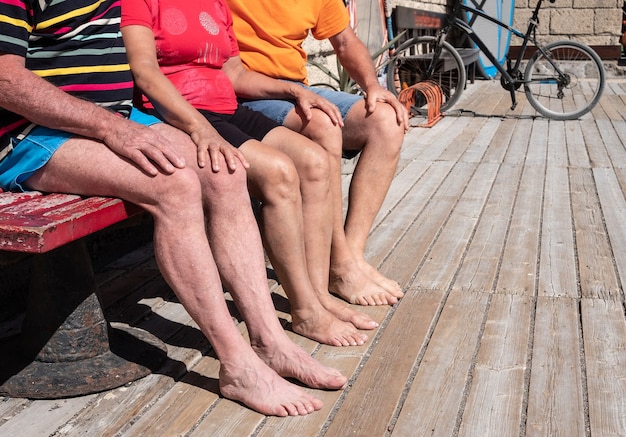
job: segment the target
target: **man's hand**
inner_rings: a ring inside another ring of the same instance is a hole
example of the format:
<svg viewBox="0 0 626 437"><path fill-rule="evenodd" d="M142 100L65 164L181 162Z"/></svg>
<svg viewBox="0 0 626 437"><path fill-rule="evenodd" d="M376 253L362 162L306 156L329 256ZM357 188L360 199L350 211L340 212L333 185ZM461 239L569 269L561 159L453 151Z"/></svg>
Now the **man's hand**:
<svg viewBox="0 0 626 437"><path fill-rule="evenodd" d="M403 125L406 131L409 127L409 118L408 113L404 105L399 102L395 95L381 86L370 87L365 95L366 105L366 111L371 114L375 111L377 102L384 102L392 106L396 113L396 117L398 125Z"/></svg>
<svg viewBox="0 0 626 437"><path fill-rule="evenodd" d="M116 123L109 130L103 141L111 150L130 160L149 175L156 176L160 171L170 175L178 168L185 168L185 160L180 156L176 152L165 138L153 129L123 118L117 117Z"/></svg>
<svg viewBox="0 0 626 437"><path fill-rule="evenodd" d="M311 120L312 116L311 109L315 108L320 110L327 114L331 120L333 124L343 127L343 120L340 112L336 105L315 93L302 87L294 85L293 91L297 106L302 112L306 120Z"/></svg>

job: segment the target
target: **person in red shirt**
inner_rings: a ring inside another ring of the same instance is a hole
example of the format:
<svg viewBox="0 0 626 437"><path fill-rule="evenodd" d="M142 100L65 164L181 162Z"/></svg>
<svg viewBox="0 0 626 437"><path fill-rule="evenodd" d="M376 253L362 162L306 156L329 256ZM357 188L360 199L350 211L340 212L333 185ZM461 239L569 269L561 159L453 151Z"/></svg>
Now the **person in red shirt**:
<svg viewBox="0 0 626 437"><path fill-rule="evenodd" d="M340 116L335 106L305 89L246 70L238 57L238 46L233 32L230 12L222 0L201 0L190 2L175 0L123 0L122 31L136 85L142 93L141 103L148 111L189 134L197 146L199 162L219 154L233 145L241 151L251 165L248 174L250 194L261 201L261 228L269 258L290 301L293 331L312 339L333 346L362 345L368 337L358 329L373 329L378 325L365 314L356 311L329 293L328 288L333 212L333 203L330 193L328 156L321 147L305 137L272 121L260 113L238 105L237 96L285 98L295 101L305 117L316 107L340 124Z"/></svg>
<svg viewBox="0 0 626 437"><path fill-rule="evenodd" d="M2 1L0 7L0 123L6 130L6 121L18 120L18 133L12 133L0 159L0 188L35 190L93 196L115 196L138 205L154 218L154 254L161 273L187 311L210 342L220 362L219 385L222 395L267 415L305 415L321 408L321 400L284 378L296 378L311 388L341 389L348 380L338 371L323 365L288 338L278 319L270 297L260 236L250 206L246 183L247 160L235 149L228 150L229 160L218 154L212 158L212 168L197 164L197 148L187 134L132 107L133 82L120 32L120 0ZM224 298L222 279L228 287L246 325L250 339L246 341L233 322ZM51 80L54 75L70 70L73 74Z"/></svg>

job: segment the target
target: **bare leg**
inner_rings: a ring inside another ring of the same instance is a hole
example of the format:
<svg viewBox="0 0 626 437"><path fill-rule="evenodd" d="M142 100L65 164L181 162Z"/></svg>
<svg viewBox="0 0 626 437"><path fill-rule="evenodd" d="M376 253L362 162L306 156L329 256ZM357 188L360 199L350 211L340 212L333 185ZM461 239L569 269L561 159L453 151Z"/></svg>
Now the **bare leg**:
<svg viewBox="0 0 626 437"><path fill-rule="evenodd" d="M296 111L292 111L285 120L285 125L304 134L323 147L329 153L331 160L331 187L333 199L334 213L329 290L349 302L364 305L379 305L396 303L401 291L391 293L371 277L371 273L363 268L372 266L364 262L363 254L359 257L352 250L347 240L344 228L343 213L343 203L341 187L341 156L344 138L342 130L338 127L332 125L326 115L318 111L313 111L314 115L312 120L305 123ZM373 195L378 189L378 185L385 183L371 178L363 188L373 190ZM337 315L346 311L346 306L330 300L333 304ZM350 310L353 319L359 314ZM359 214L351 208L353 216ZM384 188L383 199L388 189ZM362 220L369 220L369 215ZM394 163L392 174L395 169ZM371 227L372 217L369 226Z"/></svg>
<svg viewBox="0 0 626 437"><path fill-rule="evenodd" d="M305 249L307 267L311 284L324 308L340 320L350 323L358 329L374 329L379 325L365 314L355 311L343 302L330 295L328 285L331 246L336 218L334 193L332 189L333 166L326 152L324 160L327 164L322 167L330 169L320 175L317 162L321 159L320 150L324 149L308 140L302 145L303 137L295 134L288 135L289 130L281 128L274 130L267 135L264 141L280 150L290 157L294 163L301 181L301 186ZM320 184L324 185L325 189L320 188ZM326 238L319 237L326 234Z"/></svg>
<svg viewBox="0 0 626 437"><path fill-rule="evenodd" d="M150 178L100 144L89 140L72 139L60 148L46 166L27 181L29 186L35 189L93 195L116 195L142 206L155 217L155 255L163 273L182 303L212 344L220 360L220 386L224 396L237 400L262 413L280 416L306 414L322 407L321 401L279 376L292 376L319 388L340 388L347 380L335 370L323 366L290 341L278 323L267 288L260 244L253 218L246 200L245 177L243 172L211 174L192 165L169 176L161 175ZM262 333L250 333L253 338L262 337L278 348L286 364L277 365L267 358L267 351L261 358L241 336L233 323L224 301L220 280L207 239L201 200L212 199L206 206L217 212L210 220L229 231L221 234L211 225L220 252L224 251L219 261L225 266L221 273L236 290L237 303L256 310L244 315L250 329L264 329ZM195 149L187 136L164 125L154 126L181 149L188 163L195 163ZM261 266L251 272L250 267L255 262ZM253 257L256 252L257 261L246 259L246 254ZM185 227L185 232L180 232L181 222ZM303 370L303 361L308 367Z"/></svg>
<svg viewBox="0 0 626 437"><path fill-rule="evenodd" d="M376 112L370 115L366 115L364 108L357 104L346 116L343 138L344 147L350 149L361 148L361 153L351 181L345 227L346 240L353 254L357 257L360 267L369 274L371 278L384 288L392 298L389 303L393 303L393 298L400 298L403 294L400 287L396 282L386 278L366 261L364 257L366 242L374 220L379 211L394 176L404 136L404 128L394 123L395 113L389 105L378 105ZM378 182L372 185L372 179Z"/></svg>
<svg viewBox="0 0 626 437"><path fill-rule="evenodd" d="M285 128L280 127L267 134L267 144L293 143L299 155L306 155L309 171L300 188L298 174L292 161L276 147L250 140L242 145L241 149L251 165L248 175L252 194L263 201L261 212L261 226L267 252L280 281L290 301L293 331L319 342L335 346L361 345L367 340L367 336L357 331L354 325L338 319L321 304L309 278L309 268L321 263L327 273L330 248L330 227L326 225L331 214L329 210L328 168L325 153L314 153L317 146L301 136ZM316 249L305 246L304 226L310 239L314 241Z"/></svg>

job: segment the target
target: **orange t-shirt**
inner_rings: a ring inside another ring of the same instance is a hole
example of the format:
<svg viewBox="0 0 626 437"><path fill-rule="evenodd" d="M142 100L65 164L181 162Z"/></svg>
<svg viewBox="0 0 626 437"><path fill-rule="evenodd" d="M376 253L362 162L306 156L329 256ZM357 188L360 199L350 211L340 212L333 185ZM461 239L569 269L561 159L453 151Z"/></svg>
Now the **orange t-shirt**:
<svg viewBox="0 0 626 437"><path fill-rule="evenodd" d="M246 67L275 78L286 79L307 83L306 61L307 57L302 45L309 32L318 40L323 40L338 34L349 25L349 16L342 0L226 0L233 17L235 34L239 44L241 58Z"/></svg>

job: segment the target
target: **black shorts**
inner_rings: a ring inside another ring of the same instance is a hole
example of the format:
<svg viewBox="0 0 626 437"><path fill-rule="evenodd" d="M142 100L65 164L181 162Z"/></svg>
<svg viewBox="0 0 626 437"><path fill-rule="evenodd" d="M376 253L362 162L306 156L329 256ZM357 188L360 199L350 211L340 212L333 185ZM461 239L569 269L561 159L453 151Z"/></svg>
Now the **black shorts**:
<svg viewBox="0 0 626 437"><path fill-rule="evenodd" d="M239 147L245 142L251 139L261 141L272 129L281 126L261 113L240 105L234 114L223 114L205 110L198 110L210 123L225 140L235 147ZM146 109L145 111L157 117L163 119L155 109Z"/></svg>

